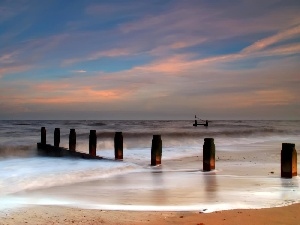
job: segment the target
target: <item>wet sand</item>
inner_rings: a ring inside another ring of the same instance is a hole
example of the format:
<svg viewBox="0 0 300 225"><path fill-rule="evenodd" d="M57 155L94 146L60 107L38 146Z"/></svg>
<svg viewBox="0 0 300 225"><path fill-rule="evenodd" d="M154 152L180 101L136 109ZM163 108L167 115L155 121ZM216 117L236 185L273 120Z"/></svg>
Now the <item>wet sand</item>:
<svg viewBox="0 0 300 225"><path fill-rule="evenodd" d="M175 160L163 160L163 165L158 167L151 167L146 164L141 165L141 170L100 179L89 181L24 191L13 194L10 202L14 201L19 205L23 204L36 205L62 205L71 207L88 208L107 210L132 210L155 211L193 211L193 210L210 212L222 210L235 209L262 208L286 205L299 202L300 196L300 181L298 177L291 179L280 179L280 165L269 159L272 155L265 156L265 152L253 152L249 151L245 154L226 152L218 152L216 170L209 172L202 172L202 156L189 157ZM277 153L274 157L279 158Z"/></svg>
<svg viewBox="0 0 300 225"><path fill-rule="evenodd" d="M299 224L300 218L300 204L296 204L288 206L265 209L237 210L219 211L211 213L187 212L152 212L130 211L113 211L93 210L83 209L52 206L38 206L21 209L16 212L0 216L0 224L12 225L15 224L59 224L63 225L68 224L102 224L123 225L127 224L136 225L144 224L159 225L189 224L190 225L254 225L263 225L267 224L278 225L295 225Z"/></svg>
<svg viewBox="0 0 300 225"><path fill-rule="evenodd" d="M275 151L267 149L263 151L253 151L249 149L248 153L242 152L218 151L216 159L216 170L208 173L202 173L202 155L174 160L164 160L162 166L151 168L144 164L144 171L129 173L92 181L25 191L12 195L19 198L25 198L23 208L0 212L0 224L146 224L206 224L241 224L246 225L251 224L299 224L300 218L300 203L282 207L273 206L284 205L299 202L299 177L291 179L280 179L280 149ZM179 210L181 205L195 204L195 202L201 204L195 209ZM257 201L261 207L270 207L263 209L241 209L256 205ZM164 206L172 204L180 207L175 210L171 210ZM114 210L104 210L103 206L112 204ZM154 209L143 210L142 205L152 205ZM230 207L237 208L236 210L219 210L224 208L230 209ZM53 204L46 201L53 200ZM224 207L223 203L230 203ZM223 206L218 209L217 204ZM131 206L139 208L135 210Z"/></svg>

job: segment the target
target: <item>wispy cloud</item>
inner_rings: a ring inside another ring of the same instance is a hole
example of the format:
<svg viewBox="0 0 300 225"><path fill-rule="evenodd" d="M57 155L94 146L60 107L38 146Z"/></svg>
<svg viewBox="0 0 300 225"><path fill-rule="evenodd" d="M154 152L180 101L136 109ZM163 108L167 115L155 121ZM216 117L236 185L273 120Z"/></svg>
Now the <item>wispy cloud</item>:
<svg viewBox="0 0 300 225"><path fill-rule="evenodd" d="M16 94L10 98L16 103L37 104L45 105L49 104L53 105L66 104L75 104L91 102L105 103L106 102L118 101L122 99L127 97L126 92L128 91L120 90L96 90L90 87L83 87L75 89L65 88L62 84L61 88L57 88L53 87L53 89L48 89L52 87L48 87L42 88L42 85L36 89L40 91L40 94L36 94L28 98L28 96L23 96ZM56 93L53 92L55 89ZM51 92L49 95L49 90Z"/></svg>
<svg viewBox="0 0 300 225"><path fill-rule="evenodd" d="M67 59L63 61L62 65L66 66L67 65L75 64L75 63L87 61L91 61L106 57L112 58L114 57L118 57L128 55L131 53L128 50L124 49L111 49L109 50L99 51L93 52L88 55L84 57L78 58L73 58Z"/></svg>
<svg viewBox="0 0 300 225"><path fill-rule="evenodd" d="M84 70L74 70L70 72L79 73L86 73L88 71Z"/></svg>
<svg viewBox="0 0 300 225"><path fill-rule="evenodd" d="M32 65L11 65L9 66L2 66L0 69L0 78L4 77L5 76L10 74L15 73L26 71L32 68Z"/></svg>
<svg viewBox="0 0 300 225"><path fill-rule="evenodd" d="M180 75L181 73L182 72L186 70L188 65L191 65L189 57L189 55L175 55L173 56L159 59L153 62L146 65L140 66L135 67L134 69L138 71L141 71L149 73L159 73L173 75Z"/></svg>
<svg viewBox="0 0 300 225"><path fill-rule="evenodd" d="M288 30L281 31L278 33L269 37L262 39L249 46L242 51L242 52L247 53L249 53L261 50L266 48L281 41L287 40L292 38L295 37L299 37L300 35L300 25L298 25L298 26L287 29Z"/></svg>
<svg viewBox="0 0 300 225"><path fill-rule="evenodd" d="M19 14L27 8L26 4L22 4L21 2L7 1L5 0L0 2L0 23L10 19L14 17Z"/></svg>
<svg viewBox="0 0 300 225"><path fill-rule="evenodd" d="M0 55L0 64L7 64L15 62L15 56L19 53L16 51L2 55Z"/></svg>
<svg viewBox="0 0 300 225"><path fill-rule="evenodd" d="M232 54L228 54L211 57L205 58L198 60L190 61L186 63L187 66L200 65L206 65L206 66L213 63L216 65L219 63L233 62L236 61L248 59L253 59L263 57L269 57L284 56L288 55L299 54L300 52L300 46L299 42L294 44L290 44L276 47L269 49L263 50L265 49L259 49L259 51L244 51L244 50L240 52Z"/></svg>
<svg viewBox="0 0 300 225"><path fill-rule="evenodd" d="M28 26L25 30L19 29L20 23L14 30L7 24L8 30L0 35L0 77L16 74L0 81L0 104L7 109L11 108L23 112L28 109L37 111L42 108L46 111L68 109L81 110L83 105L89 104L88 110L102 112L103 108L118 112L139 110L142 116L145 112L158 113L187 113L204 110L210 113L227 111L229 116L233 112L244 112L264 108L269 114L273 108L287 105L295 107L300 104L297 98L300 94L297 86L299 82L300 26L299 4L295 1L289 0L283 4L282 1L241 1L237 0L216 2L192 0L188 1L168 1L138 2L129 0L126 4L117 4L111 1L73 3L68 12L64 11L58 26L49 27L43 26L55 18L35 13L41 9L39 4L20 15ZM0 14L0 23L8 21L16 15L11 6L8 15ZM47 3L53 8L61 8L59 4ZM0 2L0 13L5 10Z"/></svg>

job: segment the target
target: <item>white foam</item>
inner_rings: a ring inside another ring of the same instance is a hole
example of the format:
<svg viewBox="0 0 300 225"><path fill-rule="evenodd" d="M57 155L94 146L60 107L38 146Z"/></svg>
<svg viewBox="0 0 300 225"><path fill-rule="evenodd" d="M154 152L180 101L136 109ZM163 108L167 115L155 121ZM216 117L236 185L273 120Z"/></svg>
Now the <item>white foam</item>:
<svg viewBox="0 0 300 225"><path fill-rule="evenodd" d="M168 147L164 147L162 151L162 160L167 160L178 159L189 156L202 155L202 150L199 149L199 147L180 147L176 148ZM133 149L124 149L123 152L123 157L124 161L129 162L143 162L148 165L151 159L151 148L135 148ZM97 154L106 158L113 158L114 154L112 150L99 150L98 149Z"/></svg>
<svg viewBox="0 0 300 225"><path fill-rule="evenodd" d="M120 174L132 171L138 167L134 164L121 162L113 162L102 160L87 160L64 158L62 158L30 157L32 158L13 158L1 160L0 187L0 195L2 195L30 189L42 188L53 186L79 182L102 178L118 174Z"/></svg>

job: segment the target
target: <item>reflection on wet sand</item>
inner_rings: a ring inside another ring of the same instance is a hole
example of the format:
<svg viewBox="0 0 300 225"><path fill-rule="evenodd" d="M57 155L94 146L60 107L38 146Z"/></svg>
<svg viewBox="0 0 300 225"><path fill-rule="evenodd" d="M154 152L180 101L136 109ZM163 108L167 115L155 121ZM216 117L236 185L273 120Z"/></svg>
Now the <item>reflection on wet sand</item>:
<svg viewBox="0 0 300 225"><path fill-rule="evenodd" d="M167 195L167 191L165 187L164 180L165 180L164 176L166 175L163 171L159 170L161 171L156 171L151 173L153 185L153 187L157 187L151 191L153 196L152 196L151 200L152 199L154 205L164 205L164 204L167 200L168 196Z"/></svg>
<svg viewBox="0 0 300 225"><path fill-rule="evenodd" d="M102 178L97 180L47 188L19 193L14 195L15 196L24 198L29 204L35 204L42 201L51 204L54 199L65 204L72 204L79 207L98 208L102 209L106 207L120 210L134 208L134 210L182 210L187 209L192 210L207 209L207 211L218 209L262 207L266 207L284 202L299 201L300 197L300 180L298 176L292 179L282 179L275 174L268 175L267 171L274 166L264 164L261 168L257 166L252 168L253 174L262 174L262 168L266 168L264 173L267 175L246 175L248 172L248 168L245 164L237 169L233 164L229 169L226 162L219 162L218 169L208 172L203 172L200 167L198 160L190 162L168 164L157 167L153 167L147 166L138 171Z"/></svg>
<svg viewBox="0 0 300 225"><path fill-rule="evenodd" d="M216 171L215 173L214 171L207 174L204 174L205 193L207 200L213 200L211 201L217 200L218 187Z"/></svg>

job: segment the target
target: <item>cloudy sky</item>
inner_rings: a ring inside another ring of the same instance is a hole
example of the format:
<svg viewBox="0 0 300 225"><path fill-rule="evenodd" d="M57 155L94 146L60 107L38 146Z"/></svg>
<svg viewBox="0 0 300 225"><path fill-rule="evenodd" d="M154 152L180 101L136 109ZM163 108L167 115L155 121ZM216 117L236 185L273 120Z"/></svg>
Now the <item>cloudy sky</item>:
<svg viewBox="0 0 300 225"><path fill-rule="evenodd" d="M163 0L43 0L0 0L0 119L193 119L194 115L207 119L300 119L300 0L294 0Z"/></svg>

